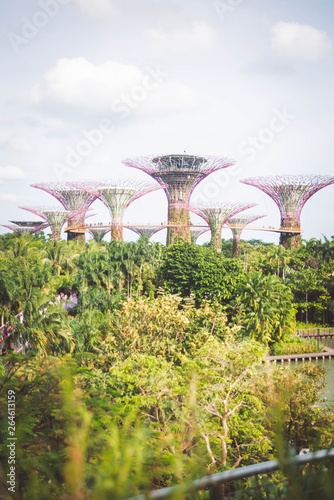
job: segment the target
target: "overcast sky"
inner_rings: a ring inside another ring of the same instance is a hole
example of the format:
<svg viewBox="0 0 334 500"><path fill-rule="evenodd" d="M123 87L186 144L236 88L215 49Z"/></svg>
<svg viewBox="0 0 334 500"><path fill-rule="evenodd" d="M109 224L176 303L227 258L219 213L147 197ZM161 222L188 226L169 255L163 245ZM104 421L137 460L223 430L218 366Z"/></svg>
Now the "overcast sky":
<svg viewBox="0 0 334 500"><path fill-rule="evenodd" d="M38 205L55 207L59 202L42 191L30 187L30 183L122 177L150 181L146 174L122 165L123 159L141 155L180 153L218 155L235 159L237 166L212 175L196 189L193 199L251 201L259 204L251 213L268 214L261 224L275 226L279 225L279 212L273 200L255 188L241 184L239 179L261 175L290 174L333 174L334 143L333 136L333 79L334 1L328 0L2 0L0 4L1 20L0 43L1 70L0 165L0 222L37 219L17 207ZM333 236L334 184L315 194L307 203L301 215L305 239ZM134 202L125 215L125 221L141 223L166 221L166 197L161 190ZM278 242L277 233L245 231L243 237ZM91 221L110 221L107 209L98 200L92 207L96 215ZM126 238L136 240L137 235L126 230ZM223 230L222 237L230 238L230 230ZM158 233L154 239L163 241L163 235ZM198 242L208 240L207 233Z"/></svg>

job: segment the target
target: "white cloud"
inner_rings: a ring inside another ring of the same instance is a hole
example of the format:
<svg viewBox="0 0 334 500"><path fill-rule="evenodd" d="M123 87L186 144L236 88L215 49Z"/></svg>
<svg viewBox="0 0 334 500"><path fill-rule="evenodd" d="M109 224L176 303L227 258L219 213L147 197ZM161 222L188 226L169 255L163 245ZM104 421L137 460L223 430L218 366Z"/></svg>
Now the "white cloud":
<svg viewBox="0 0 334 500"><path fill-rule="evenodd" d="M92 18L99 19L103 19L108 18L114 14L115 10L111 0L73 0L85 14Z"/></svg>
<svg viewBox="0 0 334 500"><path fill-rule="evenodd" d="M27 153L33 151L33 147L26 141L25 140L8 133L4 132L0 132L0 144L3 148L7 150L14 151L22 153Z"/></svg>
<svg viewBox="0 0 334 500"><path fill-rule="evenodd" d="M27 175L23 170L18 167L14 166L10 166L2 167L0 165L0 182L7 181L12 181L19 180L23 179L27 177Z"/></svg>
<svg viewBox="0 0 334 500"><path fill-rule="evenodd" d="M197 97L195 92L187 86L172 82L168 82L157 89L157 91L150 96L147 103L147 108L154 109L167 110L190 109L195 107L197 103Z"/></svg>
<svg viewBox="0 0 334 500"><path fill-rule="evenodd" d="M21 199L15 194L5 193L7 194L1 194L0 197L1 200L6 202L13 203L18 203L23 200Z"/></svg>
<svg viewBox="0 0 334 500"><path fill-rule="evenodd" d="M171 106L175 108L187 108L195 103L196 99L193 91L187 87L169 79L168 75L163 68L151 67L143 71L134 65L129 65L111 61L96 65L81 57L73 59L60 59L44 76L43 82L33 87L31 95L32 100L35 104L46 105L50 110L50 104L56 105L59 113L59 104L66 105L66 114L69 108L75 108L93 114L103 113L104 117L112 113L113 106L116 101L124 101L123 96L130 96L135 103L132 109L143 109L148 108L153 109L164 109Z"/></svg>
<svg viewBox="0 0 334 500"><path fill-rule="evenodd" d="M32 98L35 103L50 99L62 102L66 104L78 105L83 107L100 108L112 103L112 101L128 88L140 82L143 76L140 70L134 66L111 61L106 62L96 66L85 58L81 57L73 59L59 59L54 67L49 70L44 76L44 80L42 84L35 86L32 90Z"/></svg>
<svg viewBox="0 0 334 500"><path fill-rule="evenodd" d="M332 48L332 44L331 40L326 33L308 25L303 25L292 22L278 22L272 29L272 37L271 46L281 57L289 59L307 61L315 61L326 55Z"/></svg>
<svg viewBox="0 0 334 500"><path fill-rule="evenodd" d="M155 29L151 29L146 35L146 37L153 49L159 51L170 50L181 51L179 50L200 49L206 49L210 48L214 45L215 35L215 31L208 23L201 21L197 21L192 24L191 30L186 31L185 29L172 32L163 31Z"/></svg>

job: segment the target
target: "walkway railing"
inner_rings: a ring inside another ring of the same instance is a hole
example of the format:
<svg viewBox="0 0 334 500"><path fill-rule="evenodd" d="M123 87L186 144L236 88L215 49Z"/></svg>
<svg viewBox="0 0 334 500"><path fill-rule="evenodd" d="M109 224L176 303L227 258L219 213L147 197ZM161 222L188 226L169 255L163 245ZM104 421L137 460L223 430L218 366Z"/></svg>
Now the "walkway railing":
<svg viewBox="0 0 334 500"><path fill-rule="evenodd" d="M203 477L194 481L187 486L177 485L150 492L145 495L139 495L129 500L170 499L174 497L179 499L186 497L184 495L207 489L213 489L219 485L238 481L250 477L255 477L262 474L267 474L280 469L283 465L277 459L261 463L238 468L231 470ZM297 466L324 461L327 459L334 459L334 448L327 450L322 450L293 457L283 466ZM233 498L233 492L231 495L227 495L228 498Z"/></svg>
<svg viewBox="0 0 334 500"><path fill-rule="evenodd" d="M297 329L297 335L302 337L315 336L333 335L334 337L334 330L333 326L328 328L319 328L301 329Z"/></svg>
<svg viewBox="0 0 334 500"><path fill-rule="evenodd" d="M297 329L297 335L302 338L310 338L317 339L318 352L320 347L320 342L326 346L334 349L334 328L311 328L309 329Z"/></svg>

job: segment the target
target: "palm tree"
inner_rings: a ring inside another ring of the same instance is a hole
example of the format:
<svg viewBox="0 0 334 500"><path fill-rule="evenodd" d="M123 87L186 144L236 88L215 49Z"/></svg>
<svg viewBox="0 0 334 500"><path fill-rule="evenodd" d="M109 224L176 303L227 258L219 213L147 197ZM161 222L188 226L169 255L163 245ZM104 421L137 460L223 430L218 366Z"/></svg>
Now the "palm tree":
<svg viewBox="0 0 334 500"><path fill-rule="evenodd" d="M250 337L265 343L281 339L286 331L289 331L294 325L294 316L295 312L293 308L292 301L293 296L289 288L283 284L281 280L275 276L266 276L259 272L251 272L246 278L244 282L240 284L238 288L239 294L233 306L235 310L239 312L239 323L242 327L245 334Z"/></svg>
<svg viewBox="0 0 334 500"><path fill-rule="evenodd" d="M291 252L282 245L278 245L270 249L267 253L267 257L269 260L269 264L277 265L277 271L276 276L279 277L280 275L280 270L282 267L282 278L285 279L285 273L287 265L291 258Z"/></svg>

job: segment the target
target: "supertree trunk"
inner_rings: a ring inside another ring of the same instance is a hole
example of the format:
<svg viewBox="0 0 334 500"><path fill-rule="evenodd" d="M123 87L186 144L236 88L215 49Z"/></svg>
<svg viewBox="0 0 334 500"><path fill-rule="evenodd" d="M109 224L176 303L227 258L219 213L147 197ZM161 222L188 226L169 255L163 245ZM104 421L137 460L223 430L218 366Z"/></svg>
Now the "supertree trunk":
<svg viewBox="0 0 334 500"><path fill-rule="evenodd" d="M301 238L300 233L291 232L287 231L280 234L280 244L284 246L284 248L289 249L293 249L298 248L301 244ZM290 217L282 218L281 223L281 227L289 229L289 228L300 229L300 223L298 218L293 219L290 215Z"/></svg>
<svg viewBox="0 0 334 500"><path fill-rule="evenodd" d="M119 218L114 218L112 222L111 231L111 239L115 241L123 241L123 231L122 220L117 219Z"/></svg>
<svg viewBox="0 0 334 500"><path fill-rule="evenodd" d="M243 231L234 229L233 232L233 245L232 256L235 257L240 255L240 244L241 232Z"/></svg>
<svg viewBox="0 0 334 500"><path fill-rule="evenodd" d="M189 209L182 208L173 206L170 205L168 209L168 223L173 225L178 224L179 226L168 227L167 240L167 246L176 243L179 238L186 242L191 243L190 226L190 218Z"/></svg>
<svg viewBox="0 0 334 500"><path fill-rule="evenodd" d="M287 249L295 249L301 246L301 235L298 233L291 233L285 232L280 234L280 245L282 245Z"/></svg>
<svg viewBox="0 0 334 500"><path fill-rule="evenodd" d="M211 236L210 247L218 252L221 252L222 241L221 240L221 227L215 227L211 229Z"/></svg>

